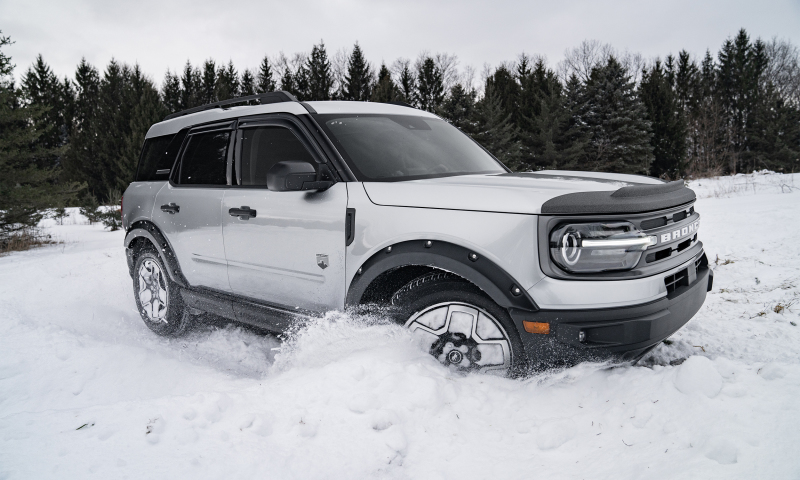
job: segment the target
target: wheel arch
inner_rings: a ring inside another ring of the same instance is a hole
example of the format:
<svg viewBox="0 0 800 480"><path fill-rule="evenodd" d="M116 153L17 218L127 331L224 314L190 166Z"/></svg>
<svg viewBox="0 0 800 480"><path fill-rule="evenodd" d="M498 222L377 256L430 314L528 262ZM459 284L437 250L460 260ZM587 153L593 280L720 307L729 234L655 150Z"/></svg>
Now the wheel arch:
<svg viewBox="0 0 800 480"><path fill-rule="evenodd" d="M124 242L129 270L132 276L135 262L135 252L149 243L155 249L167 268L168 273L172 281L183 287L188 287L189 285L181 270L179 263L169 242L160 230L153 222L146 220L141 220L132 224L127 233Z"/></svg>
<svg viewBox="0 0 800 480"><path fill-rule="evenodd" d="M432 270L442 270L455 274L478 287L496 303L506 309L514 309L534 311L539 309L526 290L505 270L481 254L462 246L444 241L412 240L397 243L378 251L363 263L349 285L345 302L348 307L365 303L385 301L399 288L409 281Z"/></svg>

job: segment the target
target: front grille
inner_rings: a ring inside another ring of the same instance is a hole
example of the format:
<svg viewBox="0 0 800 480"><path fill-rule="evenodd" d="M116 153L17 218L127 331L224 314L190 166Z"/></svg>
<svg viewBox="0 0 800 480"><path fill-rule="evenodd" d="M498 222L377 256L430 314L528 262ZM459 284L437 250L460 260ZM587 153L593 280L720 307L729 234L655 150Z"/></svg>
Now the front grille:
<svg viewBox="0 0 800 480"><path fill-rule="evenodd" d="M673 222L678 222L684 219L689 215L686 211L682 211L674 214L672 218Z"/></svg>
<svg viewBox="0 0 800 480"><path fill-rule="evenodd" d="M684 286L688 286L688 273L687 268L679 271L672 275L666 276L664 279L665 286L668 294L675 292L678 288Z"/></svg>
<svg viewBox="0 0 800 480"><path fill-rule="evenodd" d="M640 227L644 230L648 230L666 225L667 223L667 217L657 217L659 218L649 219L641 222Z"/></svg>

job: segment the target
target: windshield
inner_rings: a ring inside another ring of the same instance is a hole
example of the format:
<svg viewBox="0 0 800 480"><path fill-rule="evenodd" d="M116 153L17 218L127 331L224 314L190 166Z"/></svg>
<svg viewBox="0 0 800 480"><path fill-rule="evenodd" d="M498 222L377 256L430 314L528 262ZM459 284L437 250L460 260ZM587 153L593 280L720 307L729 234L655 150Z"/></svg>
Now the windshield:
<svg viewBox="0 0 800 480"><path fill-rule="evenodd" d="M354 115L329 114L315 116L360 181L395 181L468 174L505 173L506 169L474 141L454 127L441 119L400 115Z"/></svg>

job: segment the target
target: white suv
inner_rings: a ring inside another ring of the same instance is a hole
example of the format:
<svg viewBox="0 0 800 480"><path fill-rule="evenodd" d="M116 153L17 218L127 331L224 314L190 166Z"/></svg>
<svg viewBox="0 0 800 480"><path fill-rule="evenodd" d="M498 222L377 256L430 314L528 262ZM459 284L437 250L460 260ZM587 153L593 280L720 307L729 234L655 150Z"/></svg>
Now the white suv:
<svg viewBox="0 0 800 480"><path fill-rule="evenodd" d="M684 325L702 305L713 278L698 237L699 215L694 209L695 194L680 182L667 183L648 177L606 173L554 171L512 173L471 138L435 115L402 105L354 102L299 102L287 92L275 92L217 103L174 114L149 128L136 179L124 193L123 216L126 252L137 305L145 324L160 335L183 333L197 315L208 313L280 332L308 316L364 305L380 305L385 314L408 327L440 361L457 369L511 373L525 369L613 356L634 361Z"/></svg>

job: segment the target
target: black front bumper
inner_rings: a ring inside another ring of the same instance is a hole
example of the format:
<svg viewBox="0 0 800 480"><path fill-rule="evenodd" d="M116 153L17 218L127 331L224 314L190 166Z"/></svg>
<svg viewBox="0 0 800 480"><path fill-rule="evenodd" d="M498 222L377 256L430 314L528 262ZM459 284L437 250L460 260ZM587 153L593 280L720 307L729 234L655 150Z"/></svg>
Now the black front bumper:
<svg viewBox="0 0 800 480"><path fill-rule="evenodd" d="M687 267L684 280L666 296L650 303L627 307L585 310L544 310L529 312L514 309L510 311L521 337L529 365L536 368L575 364L581 361L591 360L600 361L609 359L636 360L663 341L688 322L703 305L707 293L712 288L713 274L703 253L698 262ZM550 334L527 333L523 322L541 322L549 324Z"/></svg>

